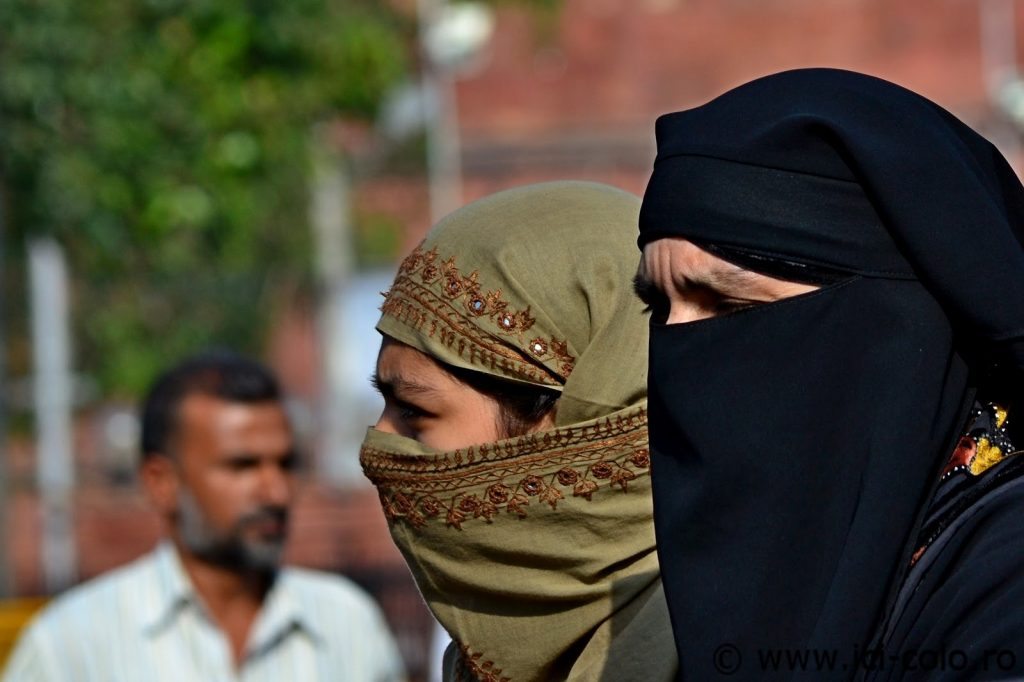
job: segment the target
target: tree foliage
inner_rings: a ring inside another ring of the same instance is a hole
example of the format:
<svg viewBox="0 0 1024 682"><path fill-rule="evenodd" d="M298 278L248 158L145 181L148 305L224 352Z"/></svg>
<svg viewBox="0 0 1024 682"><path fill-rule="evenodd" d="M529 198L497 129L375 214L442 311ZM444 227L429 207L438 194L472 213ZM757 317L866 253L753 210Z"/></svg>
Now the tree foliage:
<svg viewBox="0 0 1024 682"><path fill-rule="evenodd" d="M0 0L0 170L6 202L8 255L17 255L30 235L51 234L65 246L75 283L76 364L99 379L106 389L133 395L169 357L212 343L258 352L276 290L309 279L308 158L311 125L339 115L372 117L385 90L405 74L411 28L381 3L337 0Z"/></svg>

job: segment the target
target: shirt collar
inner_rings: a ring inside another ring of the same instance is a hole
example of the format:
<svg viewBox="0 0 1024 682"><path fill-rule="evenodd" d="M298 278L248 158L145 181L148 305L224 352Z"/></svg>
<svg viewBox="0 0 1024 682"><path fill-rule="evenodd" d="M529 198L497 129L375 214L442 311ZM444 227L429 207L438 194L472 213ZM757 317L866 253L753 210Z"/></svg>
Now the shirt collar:
<svg viewBox="0 0 1024 682"><path fill-rule="evenodd" d="M179 612L190 605L198 603L194 589L186 573L176 550L170 540L163 540L152 553L151 589L146 591L153 596L154 603L149 604L149 608L141 609L142 625L147 634L155 634L171 624Z"/></svg>
<svg viewBox="0 0 1024 682"><path fill-rule="evenodd" d="M307 634L316 645L327 643L324 634L310 617L308 606L304 608L295 583L297 577L295 573L285 568L280 571L272 587L265 598L261 611L251 635L249 648L252 653L257 653L262 650L271 647L293 630L299 630Z"/></svg>
<svg viewBox="0 0 1024 682"><path fill-rule="evenodd" d="M179 555L172 542L164 539L152 553L152 588L149 592L155 601L142 610L142 625L147 634L154 635L171 625L182 611L191 606L204 608L184 568ZM318 644L325 643L326 639L301 604L297 592L294 572L284 568L279 573L266 596L250 638L250 649L254 652L272 646L294 629L303 630Z"/></svg>

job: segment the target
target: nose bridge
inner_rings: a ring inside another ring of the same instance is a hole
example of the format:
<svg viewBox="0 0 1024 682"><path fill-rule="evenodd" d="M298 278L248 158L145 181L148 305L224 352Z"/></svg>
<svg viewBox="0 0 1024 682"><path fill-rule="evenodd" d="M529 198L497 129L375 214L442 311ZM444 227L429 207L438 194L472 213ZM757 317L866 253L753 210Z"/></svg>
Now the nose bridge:
<svg viewBox="0 0 1024 682"><path fill-rule="evenodd" d="M666 321L667 324L679 324L701 320L712 316L704 312L697 306L683 299L673 299L670 304L670 308L668 317Z"/></svg>
<svg viewBox="0 0 1024 682"><path fill-rule="evenodd" d="M398 431L390 414L388 407L385 407L373 428L384 433L398 434Z"/></svg>
<svg viewBox="0 0 1024 682"><path fill-rule="evenodd" d="M670 305L670 309L667 321L667 324L680 324L688 321L685 306L678 301L672 301Z"/></svg>
<svg viewBox="0 0 1024 682"><path fill-rule="evenodd" d="M259 491L262 501L268 504L287 506L291 500L293 485L293 474L275 459L267 459L262 462L260 468L260 484Z"/></svg>

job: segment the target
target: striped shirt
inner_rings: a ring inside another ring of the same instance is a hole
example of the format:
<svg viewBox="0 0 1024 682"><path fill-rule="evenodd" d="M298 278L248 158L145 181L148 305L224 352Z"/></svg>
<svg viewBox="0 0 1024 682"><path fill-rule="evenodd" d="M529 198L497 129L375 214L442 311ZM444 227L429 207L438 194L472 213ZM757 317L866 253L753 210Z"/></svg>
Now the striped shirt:
<svg viewBox="0 0 1024 682"><path fill-rule="evenodd" d="M244 659L236 670L227 638L211 619L192 586L172 545L167 541L137 561L73 589L53 602L29 625L8 662L2 682L212 682L313 681L380 682L404 679L399 653L375 603L357 587L339 576L294 568L283 568L266 598L251 631Z"/></svg>

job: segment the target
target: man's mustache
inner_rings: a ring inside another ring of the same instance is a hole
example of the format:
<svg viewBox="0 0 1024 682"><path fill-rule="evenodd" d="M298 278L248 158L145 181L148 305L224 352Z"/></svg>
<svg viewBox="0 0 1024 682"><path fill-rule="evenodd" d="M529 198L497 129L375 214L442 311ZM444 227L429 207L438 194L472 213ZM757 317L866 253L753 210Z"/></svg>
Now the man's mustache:
<svg viewBox="0 0 1024 682"><path fill-rule="evenodd" d="M251 512L246 513L238 520L237 526L240 530L255 525L259 525L265 523L278 523L283 525L287 524L289 516L289 511L286 507L272 506L265 506Z"/></svg>

